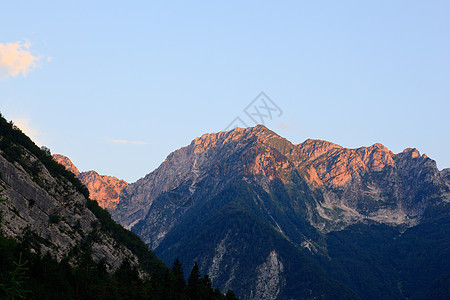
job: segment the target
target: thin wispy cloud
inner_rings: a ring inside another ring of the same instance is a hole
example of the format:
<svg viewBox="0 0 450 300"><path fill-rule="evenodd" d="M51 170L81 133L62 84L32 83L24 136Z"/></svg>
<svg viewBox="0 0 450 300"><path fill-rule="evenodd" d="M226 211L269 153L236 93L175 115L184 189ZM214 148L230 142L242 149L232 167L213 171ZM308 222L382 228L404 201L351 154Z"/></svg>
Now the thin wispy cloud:
<svg viewBox="0 0 450 300"><path fill-rule="evenodd" d="M118 144L131 144L144 145L149 144L148 142L140 141L134 141L119 139L109 139L107 140L111 143Z"/></svg>
<svg viewBox="0 0 450 300"><path fill-rule="evenodd" d="M298 130L299 128L299 126L292 122L287 123L281 122L278 125L278 129L283 130Z"/></svg>
<svg viewBox="0 0 450 300"><path fill-rule="evenodd" d="M30 121L30 119L26 118L17 118L13 120L14 124L15 125L19 128L36 143L40 145L42 145L41 138L43 134L39 131L31 126Z"/></svg>
<svg viewBox="0 0 450 300"><path fill-rule="evenodd" d="M32 55L29 49L32 44L28 41L23 42L18 40L17 42L7 43L0 43L0 79L5 79L9 77L15 77L21 74L24 76L34 69L41 58L37 56Z"/></svg>

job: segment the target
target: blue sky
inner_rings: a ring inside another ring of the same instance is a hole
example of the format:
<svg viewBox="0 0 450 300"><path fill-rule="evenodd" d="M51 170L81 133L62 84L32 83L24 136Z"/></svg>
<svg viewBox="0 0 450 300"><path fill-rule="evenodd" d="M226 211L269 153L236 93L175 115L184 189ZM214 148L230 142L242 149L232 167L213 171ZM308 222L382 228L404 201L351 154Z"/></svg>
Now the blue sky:
<svg viewBox="0 0 450 300"><path fill-rule="evenodd" d="M116 1L9 1L2 4L0 15L0 110L5 117L14 121L34 138L39 145L46 145L55 153L67 154L81 171L92 169L133 182L156 168L170 152L189 144L191 140L204 133L222 131L238 115L250 126L254 125L243 110L263 90L284 113L265 119L265 125L296 144L310 138L325 139L352 149L380 142L396 153L408 147L415 147L437 161L439 169L450 167L450 17L450 2L446 1L242 1ZM21 59L12 64L16 56Z"/></svg>

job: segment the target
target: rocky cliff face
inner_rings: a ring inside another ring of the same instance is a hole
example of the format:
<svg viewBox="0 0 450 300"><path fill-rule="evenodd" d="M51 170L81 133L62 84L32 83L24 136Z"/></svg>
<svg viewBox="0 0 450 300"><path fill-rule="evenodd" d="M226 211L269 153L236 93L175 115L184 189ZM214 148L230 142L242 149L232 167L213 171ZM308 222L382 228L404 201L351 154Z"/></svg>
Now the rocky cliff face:
<svg viewBox="0 0 450 300"><path fill-rule="evenodd" d="M173 261L175 253L185 260L198 261L202 271L211 271L213 283L224 288L232 288L244 299L257 297L270 298L286 298L302 294L305 298L330 297L302 278L308 261L295 261L292 256L301 257L303 251L327 256L327 245L323 234L343 229L356 223L389 225L403 231L424 221L432 210L439 208L449 202L448 172L439 172L434 161L414 149L406 149L402 153L394 154L381 144L355 149L348 149L326 141L311 140L295 145L261 125L251 128L208 134L196 139L189 145L170 154L160 167L135 183L129 185L122 191L117 209L112 213L115 220L135 232L166 261ZM266 241L282 238L272 244ZM334 286L331 281L323 285ZM319 274L314 274L319 278L325 278Z"/></svg>
<svg viewBox="0 0 450 300"><path fill-rule="evenodd" d="M119 197L120 193L128 184L127 182L116 177L104 175L100 175L95 171L79 172L76 166L72 163L70 159L60 154L54 154L53 157L56 161L64 166L68 170L75 174L88 189L93 200L97 201L101 208L110 210L114 210L119 202Z"/></svg>
<svg viewBox="0 0 450 300"><path fill-rule="evenodd" d="M114 271L126 260L136 267L139 263L138 256L131 247L126 246L124 239L118 241L117 236L125 237L129 235L121 228L114 227L114 223L107 214L92 201L88 199L88 191L73 175L55 162L18 129L0 117L0 230L2 235L13 238L26 244L32 252L42 255L48 254L57 260L68 259L70 264L76 266L84 255L90 255L95 262L105 261L107 270ZM155 258L156 264L161 263Z"/></svg>
<svg viewBox="0 0 450 300"><path fill-rule="evenodd" d="M448 168L441 171L441 177L445 179L448 182L450 182L450 168Z"/></svg>
<svg viewBox="0 0 450 300"><path fill-rule="evenodd" d="M305 160L298 163L296 169L317 189L322 191L323 199L316 208L322 220L317 222L311 220L315 227L325 231L340 229L352 223L369 220L392 225L403 225L408 227L418 224L427 208L447 198L447 190L444 177L440 175L435 162L424 154L421 157L417 149L405 149L402 153L394 154L381 144L376 144L369 147L363 147L356 149L330 148L320 155L306 156ZM307 141L295 147L303 154L310 146L311 141ZM341 224L335 223L336 219Z"/></svg>
<svg viewBox="0 0 450 300"><path fill-rule="evenodd" d="M137 265L137 258L130 250L122 246L107 234L100 230L100 222L92 212L86 207L86 198L81 194L67 181L62 178L53 177L43 165L32 155L25 151L24 156L34 167L39 168L39 172L34 176L30 176L21 164L8 162L4 157L0 155L0 171L2 175L0 182L0 193L2 201L0 207L2 218L1 231L7 236L30 242L32 250L43 255L47 253L58 260L71 256L75 248L86 241L93 239L92 246L92 258L97 262L104 258L109 269L115 271L126 258ZM73 256L73 263L76 264L77 256Z"/></svg>
<svg viewBox="0 0 450 300"><path fill-rule="evenodd" d="M101 207L110 210L114 210L119 202L119 197L120 193L128 184L128 183L113 176L101 175L94 171L86 171L88 172L83 172L77 177L85 184L89 191L92 199L97 201Z"/></svg>

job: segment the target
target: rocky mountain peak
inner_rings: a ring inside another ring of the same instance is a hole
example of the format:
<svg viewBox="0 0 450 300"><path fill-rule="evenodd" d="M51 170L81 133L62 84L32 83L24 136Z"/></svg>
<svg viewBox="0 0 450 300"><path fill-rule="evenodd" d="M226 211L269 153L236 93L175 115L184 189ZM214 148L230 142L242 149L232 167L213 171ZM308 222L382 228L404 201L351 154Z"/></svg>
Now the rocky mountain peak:
<svg viewBox="0 0 450 300"><path fill-rule="evenodd" d="M120 193L128 184L126 181L118 179L117 177L104 175L99 175L96 171L92 171L83 172L78 176L80 180L85 184L89 191L92 199L97 201L100 207L111 210L113 210L116 208L119 201L119 197Z"/></svg>
<svg viewBox="0 0 450 300"><path fill-rule="evenodd" d="M80 173L78 169L72 162L69 158L63 155L59 154L53 154L53 159L64 166L67 170L78 176Z"/></svg>
<svg viewBox="0 0 450 300"><path fill-rule="evenodd" d="M106 209L113 210L116 208L119 201L120 192L129 184L127 182L116 177L104 175L100 175L95 171L79 172L77 168L68 157L60 154L54 154L53 159L64 166L68 170L75 174L88 189L92 199L98 202L99 206Z"/></svg>
<svg viewBox="0 0 450 300"><path fill-rule="evenodd" d="M201 153L206 151L214 147L224 145L231 142L235 142L239 141L240 144L256 139L265 140L272 135L277 135L272 132L263 125L259 125L254 127L242 128L237 127L232 130L228 131L224 131L216 133L210 133L204 134L200 137L195 138L192 143L194 147L194 153Z"/></svg>
<svg viewBox="0 0 450 300"><path fill-rule="evenodd" d="M312 160L332 150L337 149L342 149L342 147L336 144L327 141L321 140L307 139L307 140L300 144L296 145L297 151L299 151L302 156L306 157L310 160Z"/></svg>
<svg viewBox="0 0 450 300"><path fill-rule="evenodd" d="M410 155L411 158L415 158L420 156L420 155L419 151L415 148L407 148L403 150L403 153Z"/></svg>
<svg viewBox="0 0 450 300"><path fill-rule="evenodd" d="M298 170L303 173L313 186L318 187L323 185L338 186L343 186L356 176L360 176L362 172L382 170L384 167L394 165L394 154L383 145L378 143L368 147L362 147L355 149L350 149L325 141L310 139L296 146L300 158L297 162Z"/></svg>

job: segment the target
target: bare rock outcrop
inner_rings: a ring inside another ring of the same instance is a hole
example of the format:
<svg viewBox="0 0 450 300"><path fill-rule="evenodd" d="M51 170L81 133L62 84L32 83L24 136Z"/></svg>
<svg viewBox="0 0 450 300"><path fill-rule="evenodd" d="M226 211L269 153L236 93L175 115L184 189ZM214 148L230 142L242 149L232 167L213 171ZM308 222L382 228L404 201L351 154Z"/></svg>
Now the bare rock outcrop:
<svg viewBox="0 0 450 300"><path fill-rule="evenodd" d="M78 169L69 158L63 155L59 154L53 154L52 156L54 160L61 164L69 171L73 173L78 177L80 173Z"/></svg>
<svg viewBox="0 0 450 300"><path fill-rule="evenodd" d="M100 206L105 209L112 210L116 208L119 201L120 192L129 184L127 182L116 177L104 175L100 175L95 171L79 172L77 168L68 157L60 154L54 154L53 157L56 161L64 166L68 170L75 174L88 189L93 200L97 201Z"/></svg>

